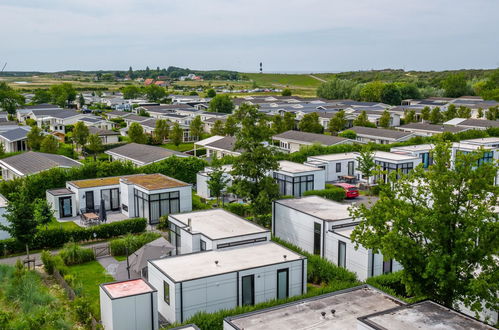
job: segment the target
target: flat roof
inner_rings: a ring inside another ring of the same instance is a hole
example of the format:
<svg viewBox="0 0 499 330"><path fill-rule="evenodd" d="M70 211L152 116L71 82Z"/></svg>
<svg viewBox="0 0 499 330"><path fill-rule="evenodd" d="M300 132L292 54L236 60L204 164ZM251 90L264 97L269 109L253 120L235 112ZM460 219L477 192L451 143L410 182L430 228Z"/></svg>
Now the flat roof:
<svg viewBox="0 0 499 330"><path fill-rule="evenodd" d="M201 233L214 240L229 237L267 232L270 231L223 209L213 209L194 212L171 215L170 216L187 226L190 218L191 220L191 233Z"/></svg>
<svg viewBox="0 0 499 330"><path fill-rule="evenodd" d="M291 173L298 173L314 171L323 171L323 169L312 166L306 165L299 163L283 160L284 161L279 161L279 171Z"/></svg>
<svg viewBox="0 0 499 330"><path fill-rule="evenodd" d="M328 161L338 160L351 159L355 159L358 155L358 153L353 152L349 152L347 153L343 153L331 154L314 156L310 156L307 158L312 159L314 159Z"/></svg>
<svg viewBox="0 0 499 330"><path fill-rule="evenodd" d="M312 329L327 330L344 330L357 329L357 318L403 305L403 303L385 293L366 285L297 301L290 303L224 319L234 325L239 329L250 330L281 329L304 330ZM326 316L321 316L323 311ZM335 311L333 316L331 310Z"/></svg>
<svg viewBox="0 0 499 330"><path fill-rule="evenodd" d="M74 194L74 192L66 188L55 188L57 189L53 189L47 190L47 192L54 196L66 195L70 194Z"/></svg>
<svg viewBox="0 0 499 330"><path fill-rule="evenodd" d="M416 156L415 156L404 154L389 152L379 151L375 151L374 153L374 157L384 159L396 161L409 161L417 159L420 159Z"/></svg>
<svg viewBox="0 0 499 330"><path fill-rule="evenodd" d="M350 219L351 217L349 211L350 204L343 204L323 198L316 196L308 196L306 197L278 200L276 203L283 205L326 221L332 221Z"/></svg>
<svg viewBox="0 0 499 330"><path fill-rule="evenodd" d="M366 324L375 329L386 330L397 330L401 329L408 330L433 329L444 330L488 330L494 328L475 319L431 301L426 301L398 307L363 317L359 321Z"/></svg>
<svg viewBox="0 0 499 330"><path fill-rule="evenodd" d="M275 264L303 259L304 257L284 247L272 242L267 242L260 244L200 252L196 253L182 255L149 261L175 282L180 282L223 274ZM218 260L218 264L214 262Z"/></svg>
<svg viewBox="0 0 499 330"><path fill-rule="evenodd" d="M153 174L142 174L122 177L121 180L126 183L132 183L143 188L147 190L155 190L173 188L180 187L189 186L189 184L173 178L164 175L162 174L157 173Z"/></svg>
<svg viewBox="0 0 499 330"><path fill-rule="evenodd" d="M333 232L337 233L348 238L350 238L351 235L355 227L354 225L350 226L341 228L337 228L333 229Z"/></svg>
<svg viewBox="0 0 499 330"><path fill-rule="evenodd" d="M421 151L430 150L434 148L434 145L432 144L421 144L419 145L412 145L408 146L394 147L390 149L391 152L402 151L407 151L411 152L416 151Z"/></svg>
<svg viewBox="0 0 499 330"><path fill-rule="evenodd" d="M68 183L78 188L88 188L102 186L118 185L119 183L120 178L121 177L118 176L114 177L106 177L102 178L88 179L73 181L69 181Z"/></svg>
<svg viewBox="0 0 499 330"><path fill-rule="evenodd" d="M494 148L490 146L486 146L478 144L469 143L463 142L454 142L452 145L453 148L460 149L478 150L481 148L483 148L485 150L489 150L494 149Z"/></svg>
<svg viewBox="0 0 499 330"><path fill-rule="evenodd" d="M119 298L152 292L157 291L153 288L146 282L142 279L133 279L135 280L130 280L118 282L103 284L101 286L108 294L112 299Z"/></svg>
<svg viewBox="0 0 499 330"><path fill-rule="evenodd" d="M486 144L489 143L499 143L499 137L489 137L485 138L481 138L465 140L462 140L461 143L471 143L475 144L482 143Z"/></svg>
<svg viewBox="0 0 499 330"><path fill-rule="evenodd" d="M198 146L204 146L211 143L219 140L223 138L223 136L215 135L210 137L209 137L200 141L195 142L194 144Z"/></svg>

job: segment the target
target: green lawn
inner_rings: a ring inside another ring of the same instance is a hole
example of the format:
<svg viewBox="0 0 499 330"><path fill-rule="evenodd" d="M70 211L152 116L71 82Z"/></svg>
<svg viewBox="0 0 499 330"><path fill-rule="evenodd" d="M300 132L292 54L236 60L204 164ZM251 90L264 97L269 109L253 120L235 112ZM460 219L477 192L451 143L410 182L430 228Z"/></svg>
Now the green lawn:
<svg viewBox="0 0 499 330"><path fill-rule="evenodd" d="M182 152L193 150L194 146L194 143L183 143L177 146L176 146L172 143L169 143L161 145L161 147L172 150Z"/></svg>
<svg viewBox="0 0 499 330"><path fill-rule="evenodd" d="M114 256L114 258L118 261L122 261L126 260L126 256Z"/></svg>
<svg viewBox="0 0 499 330"><path fill-rule="evenodd" d="M277 74L243 73L242 75L247 77L255 82L258 86L263 87L280 87L289 86L287 87L317 88L322 82L306 74Z"/></svg>
<svg viewBox="0 0 499 330"><path fill-rule="evenodd" d="M92 261L85 263L68 267L68 274L73 276L76 282L81 285L81 295L87 297L91 301L93 314L95 317L100 319L99 286L102 283L115 281L113 277L105 273L105 269L96 261Z"/></svg>
<svg viewBox="0 0 499 330"><path fill-rule="evenodd" d="M55 228L70 229L74 229L79 227L77 224L72 221L60 222L59 222L54 218L51 223L48 224L48 228ZM43 225L42 228L45 228Z"/></svg>

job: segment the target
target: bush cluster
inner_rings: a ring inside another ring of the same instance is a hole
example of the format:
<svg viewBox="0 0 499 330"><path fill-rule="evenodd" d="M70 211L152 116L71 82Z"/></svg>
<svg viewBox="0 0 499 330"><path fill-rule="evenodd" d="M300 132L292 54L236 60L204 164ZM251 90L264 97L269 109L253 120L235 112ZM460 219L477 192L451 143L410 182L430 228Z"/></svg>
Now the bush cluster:
<svg viewBox="0 0 499 330"><path fill-rule="evenodd" d="M402 280L403 276L403 270L400 271L371 277L366 280L366 283L380 290L398 298L407 302L408 303L413 303L425 299L425 297L419 297L411 296L408 292L406 287Z"/></svg>
<svg viewBox="0 0 499 330"><path fill-rule="evenodd" d="M143 218L135 218L87 228L64 229L56 228L43 229L37 232L33 241L29 248L34 249L48 249L60 247L69 242L79 242L88 241L96 239L108 239L114 237L121 236L130 233L140 233L145 231L147 224L147 220ZM8 238L10 239L0 240L0 249L2 246L7 253L15 253L25 251L25 246L14 238Z"/></svg>
<svg viewBox="0 0 499 330"><path fill-rule="evenodd" d="M66 266L84 263L86 262L95 260L95 255L93 250L89 248L83 248L76 243L72 242L65 244L63 249L59 253Z"/></svg>
<svg viewBox="0 0 499 330"><path fill-rule="evenodd" d="M250 206L246 204L236 203L228 203L223 206L223 208L226 209L226 210L242 217L247 217L250 213Z"/></svg>
<svg viewBox="0 0 499 330"><path fill-rule="evenodd" d="M339 187L332 186L332 187L324 189L325 190L313 190L307 191L302 195L307 196L315 195L317 196L324 197L324 198L336 201L341 201L345 199L346 195L345 190Z"/></svg>
<svg viewBox="0 0 499 330"><path fill-rule="evenodd" d="M116 256L126 256L126 249L128 246L128 253L130 254L136 251L144 245L150 242L155 240L162 236L158 233L151 232L147 232L139 235L133 235L129 234L122 238L115 239L110 242L111 255Z"/></svg>

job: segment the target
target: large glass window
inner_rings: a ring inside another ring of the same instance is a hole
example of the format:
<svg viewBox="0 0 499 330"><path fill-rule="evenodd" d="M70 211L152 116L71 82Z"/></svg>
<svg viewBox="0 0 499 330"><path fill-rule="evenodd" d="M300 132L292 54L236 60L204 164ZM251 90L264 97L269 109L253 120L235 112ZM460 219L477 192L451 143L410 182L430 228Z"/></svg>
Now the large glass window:
<svg viewBox="0 0 499 330"><path fill-rule="evenodd" d="M342 172L341 171L341 163L336 163L336 173Z"/></svg>
<svg viewBox="0 0 499 330"><path fill-rule="evenodd" d="M151 224L155 224L159 222L159 217L166 215L179 212L180 208L179 191L163 193L149 195L134 188L134 196L136 208L136 215L134 216L147 218Z"/></svg>
<svg viewBox="0 0 499 330"><path fill-rule="evenodd" d="M254 275L250 275L246 276L242 276L242 305L254 305Z"/></svg>
<svg viewBox="0 0 499 330"><path fill-rule="evenodd" d="M283 299L288 298L289 294L289 286L288 282L289 276L289 269L282 269L277 271L277 299Z"/></svg>
<svg viewBox="0 0 499 330"><path fill-rule="evenodd" d="M170 302L170 288L169 284L165 281L163 283L164 286L163 289L164 300L169 306Z"/></svg>
<svg viewBox="0 0 499 330"><path fill-rule="evenodd" d="M321 249L321 234L322 230L321 229L322 227L320 223L314 223L314 254L316 255L320 255Z"/></svg>
<svg viewBox="0 0 499 330"><path fill-rule="evenodd" d="M400 164L398 164L387 162L379 161L375 161L376 166L379 166L381 170L386 172L388 173L378 176L378 179L382 178L382 181L387 182L388 178L388 175L393 171L401 170L401 173L406 174L410 172L413 168L414 167L413 162L409 162Z"/></svg>
<svg viewBox="0 0 499 330"><path fill-rule="evenodd" d="M428 168L433 162L433 160L429 152L425 153L420 154L420 155L423 165L424 168Z"/></svg>
<svg viewBox="0 0 499 330"><path fill-rule="evenodd" d="M346 243L341 241L339 241L338 248L338 266L341 267L345 268L346 266Z"/></svg>
<svg viewBox="0 0 499 330"><path fill-rule="evenodd" d="M302 196L305 191L312 190L314 189L314 175L308 175L296 177L293 177L277 173L274 173L274 177L276 180L280 190L280 195L289 195L293 196L298 197Z"/></svg>
<svg viewBox="0 0 499 330"><path fill-rule="evenodd" d="M172 245L175 246L175 254L180 254L181 238L181 232L180 234L181 229L173 223L172 222L168 222L169 230L169 240Z"/></svg>

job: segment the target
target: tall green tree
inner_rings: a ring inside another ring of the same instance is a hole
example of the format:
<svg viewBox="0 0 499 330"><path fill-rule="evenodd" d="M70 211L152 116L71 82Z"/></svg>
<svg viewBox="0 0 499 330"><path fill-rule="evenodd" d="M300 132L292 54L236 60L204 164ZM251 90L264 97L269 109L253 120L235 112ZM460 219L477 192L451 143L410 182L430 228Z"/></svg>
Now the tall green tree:
<svg viewBox="0 0 499 330"><path fill-rule="evenodd" d="M87 142L86 149L90 151L94 158L95 161L96 159L96 155L104 150L104 145L103 147L102 139L96 134L90 134L88 137Z"/></svg>
<svg viewBox="0 0 499 330"><path fill-rule="evenodd" d="M195 140L199 140L201 137L203 133L203 123L200 116L198 115L191 121L190 126L190 134Z"/></svg>
<svg viewBox="0 0 499 330"><path fill-rule="evenodd" d="M140 87L135 85L128 85L130 86L126 86L121 89L123 96L124 99L134 99L139 97L142 95L142 91Z"/></svg>
<svg viewBox="0 0 499 330"><path fill-rule="evenodd" d="M234 104L229 96L225 94L221 94L223 95L216 95L210 102L209 107L209 111L213 112L228 113L232 113L235 107Z"/></svg>
<svg viewBox="0 0 499 330"><path fill-rule="evenodd" d="M224 170L220 161L215 157L212 162L211 167L211 171L208 175L209 178L207 182L209 190L211 195L216 197L216 202L219 206L219 201L221 196L223 192L227 187L229 180L229 178Z"/></svg>
<svg viewBox="0 0 499 330"><path fill-rule="evenodd" d="M446 77L442 82L442 87L445 91L445 96L450 97L454 97L452 98L463 96L471 93L468 87L466 77L464 73L457 73L455 74L451 74Z"/></svg>
<svg viewBox="0 0 499 330"><path fill-rule="evenodd" d="M430 117L429 120L431 124L441 124L443 121L443 116L439 107L436 107L432 109L430 113Z"/></svg>
<svg viewBox="0 0 499 330"><path fill-rule="evenodd" d="M486 119L491 120L495 120L499 118L499 107L495 106L496 107L490 107L485 114L486 115Z"/></svg>
<svg viewBox="0 0 499 330"><path fill-rule="evenodd" d="M149 102L158 102L165 98L167 96L165 88L154 84L148 85L150 86L145 87L145 94Z"/></svg>
<svg viewBox="0 0 499 330"><path fill-rule="evenodd" d="M454 104L450 104L447 108L447 109L444 114L445 120L448 121L457 117L458 116L457 111L457 109L455 105Z"/></svg>
<svg viewBox="0 0 499 330"><path fill-rule="evenodd" d="M158 119L156 122L154 131L153 132L153 138L154 140L157 144L161 144L169 137L170 127L167 121L167 120L162 119Z"/></svg>
<svg viewBox="0 0 499 330"><path fill-rule="evenodd" d="M51 102L62 107L68 107L76 99L77 93L72 84L68 83L63 83L61 84L52 85L49 90L51 97Z"/></svg>
<svg viewBox="0 0 499 330"><path fill-rule="evenodd" d="M421 116L424 121L429 121L430 117L431 109L427 106L425 106L421 111Z"/></svg>
<svg viewBox="0 0 499 330"><path fill-rule="evenodd" d="M27 145L30 150L35 151L39 151L41 146L41 142L42 142L44 136L41 130L38 126L33 126L29 132L27 134Z"/></svg>
<svg viewBox="0 0 499 330"><path fill-rule="evenodd" d="M357 170L361 172L363 177L367 180L368 184L369 184L370 177L372 176L376 166L374 156L374 152L370 146L367 146L363 147L359 154L359 157L357 158L358 164Z"/></svg>
<svg viewBox="0 0 499 330"><path fill-rule="evenodd" d="M353 218L361 223L355 227L351 237L356 243L383 254L386 259L394 259L403 266L402 281L410 295L425 296L449 307L461 301L475 311L479 311L486 307L496 311L499 307L497 297L499 289L497 255L499 248L499 222L495 209L497 204L498 190L494 183L498 168L496 163L479 161L484 157L484 150L467 154L458 153L455 162L451 161L451 144L446 142L438 142L432 152L434 163L426 170L421 167L417 167L406 175L393 172L389 175L393 184L381 186L380 199L369 208L364 205L356 205L351 211Z"/></svg>
<svg viewBox="0 0 499 330"><path fill-rule="evenodd" d="M345 128L345 127L347 123L345 116L345 112L344 110L340 110L333 116L329 122L328 127L329 132L334 135L336 135Z"/></svg>
<svg viewBox="0 0 499 330"><path fill-rule="evenodd" d="M484 113L483 108L480 107L477 112L477 116L478 118L482 118L484 117Z"/></svg>
<svg viewBox="0 0 499 330"><path fill-rule="evenodd" d="M0 108L12 115L15 114L17 107L18 107L24 104L25 100L23 96L15 90L9 86L8 86L6 82L0 82Z"/></svg>
<svg viewBox="0 0 499 330"><path fill-rule="evenodd" d="M385 84L382 89L381 94L381 102L391 105L400 105L402 100L402 96L401 92L399 88L396 84L392 83L388 84Z"/></svg>
<svg viewBox="0 0 499 330"><path fill-rule="evenodd" d="M142 127L139 123L135 122L134 122L130 124L128 131L128 138L129 136L131 142L135 143L144 144L147 142L147 136L144 132L143 128Z"/></svg>
<svg viewBox="0 0 499 330"><path fill-rule="evenodd" d="M215 90L212 88L211 88L207 90L206 95L207 97L212 98L216 96L217 95Z"/></svg>
<svg viewBox="0 0 499 330"><path fill-rule="evenodd" d="M379 120L379 126L386 128L390 127L391 119L390 113L385 109L382 114Z"/></svg>
<svg viewBox="0 0 499 330"><path fill-rule="evenodd" d="M422 98L421 92L420 91L416 84L410 83L401 83L397 84L400 90L402 99L418 99Z"/></svg>
<svg viewBox="0 0 499 330"><path fill-rule="evenodd" d="M416 114L414 109L406 109L404 112L404 121L406 124L414 122L416 122L416 118L415 116Z"/></svg>
<svg viewBox="0 0 499 330"><path fill-rule="evenodd" d="M283 115L283 125L284 131L293 130L295 129L295 123L296 125L295 119L296 115L294 113L290 112L285 112Z"/></svg>
<svg viewBox="0 0 499 330"><path fill-rule="evenodd" d="M334 78L330 80L321 84L317 90L317 96L322 98L331 99L347 99L352 97L351 94L352 90L356 85L356 83L350 80L338 79L339 78Z"/></svg>
<svg viewBox="0 0 499 330"><path fill-rule="evenodd" d="M362 111L353 122L353 125L356 126L361 126L370 127L374 125L368 120L368 116L366 112L367 111Z"/></svg>
<svg viewBox="0 0 499 330"><path fill-rule="evenodd" d="M299 127L300 131L314 133L322 133L324 128L323 127L320 123L318 114L315 112L310 112L312 113L308 113L303 116L299 123Z"/></svg>
<svg viewBox="0 0 499 330"><path fill-rule="evenodd" d="M84 106L85 104L85 100L82 93L81 94L80 92L78 101L80 108Z"/></svg>
<svg viewBox="0 0 499 330"><path fill-rule="evenodd" d="M381 102L381 98L385 84L383 82L379 81L375 81L364 84L361 90L360 91L360 97L362 101L373 102Z"/></svg>
<svg viewBox="0 0 499 330"><path fill-rule="evenodd" d="M47 103L51 102L51 95L48 89L36 89L34 93L34 97L32 98L32 102L35 104L40 104Z"/></svg>
<svg viewBox="0 0 499 330"><path fill-rule="evenodd" d="M228 115L225 121L224 127L224 131L225 135L232 136L234 136L236 133L238 129L238 125L237 120L234 115Z"/></svg>
<svg viewBox="0 0 499 330"><path fill-rule="evenodd" d="M471 109L468 107L464 106L460 106L457 111L457 114L459 118L470 118L471 116Z"/></svg>
<svg viewBox="0 0 499 330"><path fill-rule="evenodd" d="M170 136L169 136L172 143L176 146L180 145L182 143L183 139L183 131L178 122L175 122L171 131Z"/></svg>
<svg viewBox="0 0 499 330"><path fill-rule="evenodd" d="M73 140L76 145L77 149L79 146L80 148L84 146L87 142L88 137L90 133L88 127L82 122L80 121L75 124L73 129L72 136Z"/></svg>
<svg viewBox="0 0 499 330"><path fill-rule="evenodd" d="M292 96L292 92L291 89L287 88L286 88L282 90L281 95L284 96Z"/></svg>
<svg viewBox="0 0 499 330"><path fill-rule="evenodd" d="M216 120L213 125L210 132L213 135L225 136L224 122L221 120Z"/></svg>
<svg viewBox="0 0 499 330"><path fill-rule="evenodd" d="M235 150L242 150L241 155L234 160L232 173L233 183L231 190L241 197L249 200L250 208L254 219L258 222L262 221L262 216L269 213L271 210L272 201L278 198L279 194L279 190L277 185L273 178L267 175L270 171L277 170L279 166L275 153L275 149L265 146L264 143L271 140L272 131L263 120L263 116L254 105L242 104L236 113L241 129L237 132L236 137Z"/></svg>
<svg viewBox="0 0 499 330"><path fill-rule="evenodd" d="M47 228L50 223L55 220L54 213L54 212L49 204L48 204L46 199L39 198L34 201L33 206L33 216L38 225L44 226Z"/></svg>
<svg viewBox="0 0 499 330"><path fill-rule="evenodd" d="M40 149L41 152L48 153L57 153L59 147L59 143L58 139L54 136L50 134L46 134L43 138L41 142Z"/></svg>

